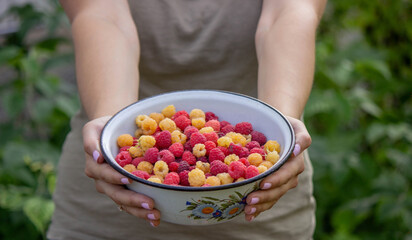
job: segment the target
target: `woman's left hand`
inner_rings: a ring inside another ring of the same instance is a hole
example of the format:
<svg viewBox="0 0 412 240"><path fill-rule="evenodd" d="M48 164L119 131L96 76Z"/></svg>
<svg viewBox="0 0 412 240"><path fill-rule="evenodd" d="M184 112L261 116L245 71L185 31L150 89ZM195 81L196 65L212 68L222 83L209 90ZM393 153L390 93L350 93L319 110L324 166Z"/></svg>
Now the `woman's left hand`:
<svg viewBox="0 0 412 240"><path fill-rule="evenodd" d="M263 179L260 185L260 190L251 193L247 198L247 205L245 208L245 218L247 221L251 221L262 212L263 212L269 209L289 190L296 187L298 183L298 175L303 172L305 168L303 154L300 154L311 145L311 138L303 122L295 118L287 117L291 124L295 132L296 142L293 153L285 164L277 171Z"/></svg>

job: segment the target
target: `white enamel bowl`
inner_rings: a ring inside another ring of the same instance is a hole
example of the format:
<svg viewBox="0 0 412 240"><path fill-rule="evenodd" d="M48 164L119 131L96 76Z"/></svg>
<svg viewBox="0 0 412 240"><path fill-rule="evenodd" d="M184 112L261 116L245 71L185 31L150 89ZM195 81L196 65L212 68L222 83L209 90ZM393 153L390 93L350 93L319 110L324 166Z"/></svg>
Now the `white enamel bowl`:
<svg viewBox="0 0 412 240"><path fill-rule="evenodd" d="M251 97L230 92L206 90L190 90L170 92L145 99L132 104L115 114L106 124L101 135L101 149L105 159L113 168L134 181L126 186L131 190L147 195L155 201L155 206L161 213L161 220L177 224L190 225L205 225L225 222L241 216L244 209L246 196L251 192L257 190L262 179L281 167L292 153L295 142L294 132L288 120L277 110L263 102ZM277 140L281 146L280 159L276 164L265 172L253 178L236 183L212 187L196 187L172 186L150 182L135 176L126 171L116 163L115 158L119 150L116 143L118 136L125 133L133 134L136 129L135 120L136 116L143 114L148 115L153 112L159 112L165 107L172 104L175 106L177 111L182 110L189 112L195 108L213 112L219 117L219 121L225 120L234 125L240 122L246 121L251 123L254 129L264 133L268 140Z"/></svg>

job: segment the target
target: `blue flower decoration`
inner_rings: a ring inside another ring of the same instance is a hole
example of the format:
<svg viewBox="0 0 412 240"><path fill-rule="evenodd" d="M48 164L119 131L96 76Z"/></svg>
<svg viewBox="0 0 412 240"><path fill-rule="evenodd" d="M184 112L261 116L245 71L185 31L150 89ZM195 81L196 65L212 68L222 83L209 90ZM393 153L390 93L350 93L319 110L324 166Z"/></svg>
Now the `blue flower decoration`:
<svg viewBox="0 0 412 240"><path fill-rule="evenodd" d="M222 216L225 218L230 218L236 216L242 212L245 206L244 204L240 203L235 203L225 209Z"/></svg>
<svg viewBox="0 0 412 240"><path fill-rule="evenodd" d="M215 205L211 204L201 204L203 205L198 205L194 210L193 208L192 214L198 217L203 218L212 218L214 214L218 209L219 208Z"/></svg>

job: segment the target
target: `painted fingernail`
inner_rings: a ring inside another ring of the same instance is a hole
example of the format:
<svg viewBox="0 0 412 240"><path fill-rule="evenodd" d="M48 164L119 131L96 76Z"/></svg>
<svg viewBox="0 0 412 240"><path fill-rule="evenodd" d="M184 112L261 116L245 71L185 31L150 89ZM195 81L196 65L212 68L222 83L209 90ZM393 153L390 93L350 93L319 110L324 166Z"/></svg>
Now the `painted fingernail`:
<svg viewBox="0 0 412 240"><path fill-rule="evenodd" d="M100 155L98 151L96 149L93 153L93 157L94 161L98 162L97 161Z"/></svg>
<svg viewBox="0 0 412 240"><path fill-rule="evenodd" d="M301 148L299 144L296 144L293 151L294 156L296 156L300 154Z"/></svg>
<svg viewBox="0 0 412 240"><path fill-rule="evenodd" d="M142 203L141 206L145 209L150 210L149 204L147 203Z"/></svg>
<svg viewBox="0 0 412 240"><path fill-rule="evenodd" d="M254 216L252 216L249 220L249 221L253 221L254 220Z"/></svg>
<svg viewBox="0 0 412 240"><path fill-rule="evenodd" d="M152 227L156 227L156 225L152 222L150 222L150 224Z"/></svg>
<svg viewBox="0 0 412 240"><path fill-rule="evenodd" d="M152 214L148 214L147 217L147 218L151 220L155 220L155 215L151 213Z"/></svg>
<svg viewBox="0 0 412 240"><path fill-rule="evenodd" d="M255 198L257 197L253 198L252 197L250 204L254 205L255 204L259 202L259 198Z"/></svg>
<svg viewBox="0 0 412 240"><path fill-rule="evenodd" d="M129 180L126 178L122 178L121 181L123 184L129 184Z"/></svg>
<svg viewBox="0 0 412 240"><path fill-rule="evenodd" d="M270 183L264 183L263 187L261 188L263 189L267 189L271 188L272 184Z"/></svg>
<svg viewBox="0 0 412 240"><path fill-rule="evenodd" d="M251 208L249 212L249 214L254 214L256 212L256 208Z"/></svg>

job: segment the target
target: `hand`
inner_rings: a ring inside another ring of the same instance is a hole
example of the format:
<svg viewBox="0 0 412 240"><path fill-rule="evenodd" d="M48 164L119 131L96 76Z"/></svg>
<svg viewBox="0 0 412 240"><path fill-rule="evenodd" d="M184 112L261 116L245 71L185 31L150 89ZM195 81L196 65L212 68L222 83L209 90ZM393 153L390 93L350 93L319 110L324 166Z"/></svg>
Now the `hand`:
<svg viewBox="0 0 412 240"><path fill-rule="evenodd" d="M263 179L260 185L260 190L249 194L246 201L247 205L245 208L245 218L247 221L251 221L262 212L263 212L269 209L289 190L296 187L298 183L298 175L304 171L304 160L302 152L310 146L311 142L311 138L303 122L297 119L291 117L287 117L291 124L295 132L296 142L293 153L288 160L279 170Z"/></svg>
<svg viewBox="0 0 412 240"><path fill-rule="evenodd" d="M94 179L97 191L108 196L119 206L119 210L123 210L130 214L140 218L148 220L152 226L158 226L160 223L160 212L154 208L154 201L145 195L139 194L125 188L124 185L130 183L128 178L118 172L109 165L104 159L100 153L99 142L101 132L105 124L109 120L110 116L98 118L87 123L83 128L83 137L84 147L86 154L86 159L85 174L89 177Z"/></svg>

